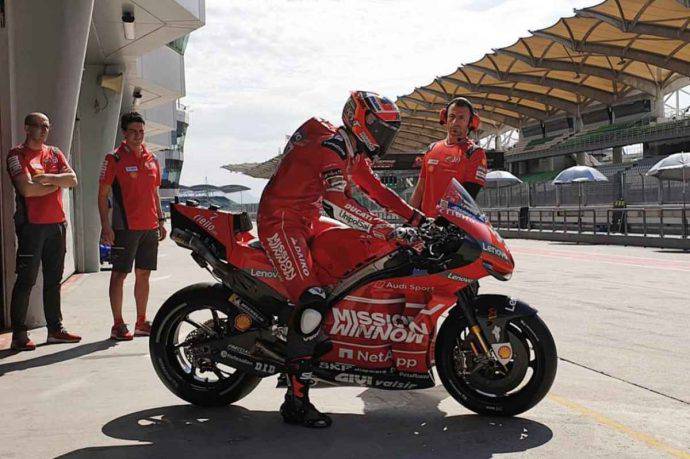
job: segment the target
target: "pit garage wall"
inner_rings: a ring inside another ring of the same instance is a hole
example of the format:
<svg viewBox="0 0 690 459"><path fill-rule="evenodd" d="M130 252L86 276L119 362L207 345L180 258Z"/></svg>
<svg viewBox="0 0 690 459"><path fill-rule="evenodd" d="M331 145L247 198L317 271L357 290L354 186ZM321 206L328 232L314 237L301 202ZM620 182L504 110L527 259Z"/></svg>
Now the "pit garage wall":
<svg viewBox="0 0 690 459"><path fill-rule="evenodd" d="M5 18L4 27L0 27L0 148L2 152L1 205L0 221L2 232L2 279L3 291L2 326L9 324L10 289L14 282L15 255L16 245L12 216L14 212L14 193L5 166L6 155L10 148L24 141L23 120L27 113L37 111L46 113L51 120L52 127L48 143L59 147L70 159L76 110L88 35L94 0L4 0ZM31 299L27 322L31 327L44 323L41 288L42 280L40 274ZM68 231L68 245L65 276L74 271L74 260L72 231ZM68 221L71 230L72 200L72 191L65 191L64 199Z"/></svg>

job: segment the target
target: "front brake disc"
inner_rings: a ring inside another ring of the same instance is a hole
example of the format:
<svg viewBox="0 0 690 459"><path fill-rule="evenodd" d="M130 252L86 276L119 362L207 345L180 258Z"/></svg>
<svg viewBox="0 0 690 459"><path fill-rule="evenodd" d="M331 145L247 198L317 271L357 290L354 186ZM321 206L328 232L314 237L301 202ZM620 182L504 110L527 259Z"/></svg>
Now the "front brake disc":
<svg viewBox="0 0 690 459"><path fill-rule="evenodd" d="M509 392L518 387L523 380L529 367L529 351L525 343L509 331L508 333L513 352L511 360L506 366L508 371L498 362L492 361L484 363L481 368L477 368L468 375L464 377L468 384L478 391L495 395L504 395Z"/></svg>

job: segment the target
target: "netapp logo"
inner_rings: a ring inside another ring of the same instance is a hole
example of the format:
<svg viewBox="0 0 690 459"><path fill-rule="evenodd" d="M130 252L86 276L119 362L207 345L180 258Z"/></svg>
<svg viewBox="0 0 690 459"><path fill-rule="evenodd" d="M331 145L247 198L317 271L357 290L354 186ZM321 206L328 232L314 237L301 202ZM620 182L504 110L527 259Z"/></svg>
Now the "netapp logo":
<svg viewBox="0 0 690 459"><path fill-rule="evenodd" d="M359 350L355 353L353 349L344 348L340 348L338 354L339 358L341 358L363 362L374 363L381 363L392 362L393 355L392 350L375 352L362 350Z"/></svg>
<svg viewBox="0 0 690 459"><path fill-rule="evenodd" d="M378 339L386 341L412 343L420 344L429 333L427 325L423 323L419 324L413 321L414 317L397 314L392 315L378 312L372 313L368 311L342 310L334 307L333 312L334 322L329 334L344 336L371 339Z"/></svg>

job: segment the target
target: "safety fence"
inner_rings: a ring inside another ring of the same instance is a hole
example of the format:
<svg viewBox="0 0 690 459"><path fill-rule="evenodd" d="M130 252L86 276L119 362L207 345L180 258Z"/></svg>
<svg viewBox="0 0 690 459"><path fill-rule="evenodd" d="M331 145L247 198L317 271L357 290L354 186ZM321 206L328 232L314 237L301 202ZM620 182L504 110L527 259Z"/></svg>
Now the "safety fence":
<svg viewBox="0 0 690 459"><path fill-rule="evenodd" d="M609 207L575 208L549 207L517 208L501 208L485 209L485 213L494 227L499 229L541 232L586 233L604 235L618 234L627 236L632 235L646 237L650 236L663 238L668 237L688 239L690 232L688 222L688 210L681 207L656 207L617 208Z"/></svg>
<svg viewBox="0 0 690 459"><path fill-rule="evenodd" d="M683 182L663 181L644 175L649 168L634 167L629 169L607 174L608 182L587 182L578 184L556 185L550 182L523 183L501 188L494 188L489 185L482 190L477 198L477 202L482 208L501 207L525 207L583 205L609 205L616 201L623 200L629 205L647 205L680 204L684 201ZM686 189L686 199L690 198L690 190Z"/></svg>

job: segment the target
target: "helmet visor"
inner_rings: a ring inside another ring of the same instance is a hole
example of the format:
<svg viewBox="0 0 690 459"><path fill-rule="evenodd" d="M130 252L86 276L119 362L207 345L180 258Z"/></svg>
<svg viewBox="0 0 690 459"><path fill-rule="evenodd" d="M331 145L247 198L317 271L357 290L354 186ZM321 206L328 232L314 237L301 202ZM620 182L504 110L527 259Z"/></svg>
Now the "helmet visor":
<svg viewBox="0 0 690 459"><path fill-rule="evenodd" d="M393 142L400 128L400 121L386 122L371 114L368 119L367 127L379 147L378 155L383 156Z"/></svg>

